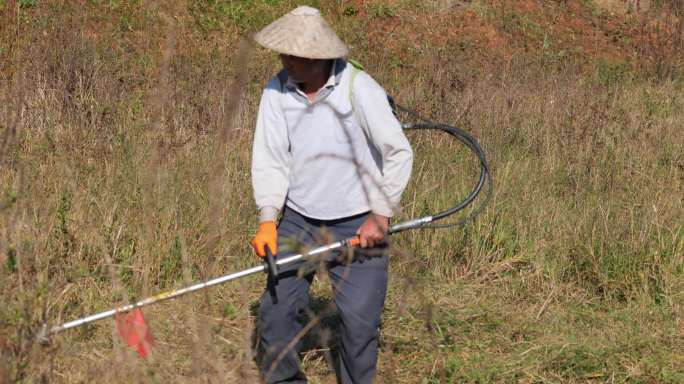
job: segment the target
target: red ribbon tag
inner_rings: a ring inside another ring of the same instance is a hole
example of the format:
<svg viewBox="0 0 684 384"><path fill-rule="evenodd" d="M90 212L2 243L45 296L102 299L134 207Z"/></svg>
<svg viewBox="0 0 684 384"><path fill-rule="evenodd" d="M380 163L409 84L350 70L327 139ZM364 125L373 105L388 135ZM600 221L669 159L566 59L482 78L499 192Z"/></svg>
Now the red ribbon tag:
<svg viewBox="0 0 684 384"><path fill-rule="evenodd" d="M125 315L119 314L115 315L115 323L119 334L126 344L132 348L136 348L139 355L143 358L147 356L153 345L154 339L148 326L145 321L142 311L138 308Z"/></svg>

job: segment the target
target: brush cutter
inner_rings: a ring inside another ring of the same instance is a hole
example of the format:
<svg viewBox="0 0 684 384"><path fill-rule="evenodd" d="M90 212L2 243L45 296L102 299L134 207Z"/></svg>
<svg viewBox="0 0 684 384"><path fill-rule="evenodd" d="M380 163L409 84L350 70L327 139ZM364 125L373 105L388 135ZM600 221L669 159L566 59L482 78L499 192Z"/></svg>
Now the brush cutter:
<svg viewBox="0 0 684 384"><path fill-rule="evenodd" d="M144 299L132 304L125 305L48 328L48 324L43 324L37 335L38 340L42 343L49 343L49 337L54 334L99 320L132 311L135 316L128 317L124 322L134 324L144 323L139 308L171 299L257 273L267 272L267 288L276 303L275 289L278 279L278 267L300 261L314 261L329 252L346 247L351 247L359 245L359 240L356 236L312 249L307 252L276 259L267 247L267 255L263 264L237 272L182 288L158 294ZM429 216L414 219L393 225L389 229L388 234L393 234L412 229L435 228L444 228L459 225L464 225L475 218L484 208L491 197L493 184L485 155L477 141L465 131L459 128L426 120L407 108L397 105L389 98L390 103L395 114L399 111L406 113L418 121L410 124L402 124L402 129L434 129L443 131L459 141L471 150L478 158L480 165L480 175L477 183L470 193L460 202L453 207ZM452 223L432 224L434 221L442 219L464 209L473 202L483 188L484 184L488 184L486 199L464 218ZM129 337L123 336L131 346L131 339L136 339L135 343L149 335L134 334ZM144 349L139 349L140 354L144 357Z"/></svg>

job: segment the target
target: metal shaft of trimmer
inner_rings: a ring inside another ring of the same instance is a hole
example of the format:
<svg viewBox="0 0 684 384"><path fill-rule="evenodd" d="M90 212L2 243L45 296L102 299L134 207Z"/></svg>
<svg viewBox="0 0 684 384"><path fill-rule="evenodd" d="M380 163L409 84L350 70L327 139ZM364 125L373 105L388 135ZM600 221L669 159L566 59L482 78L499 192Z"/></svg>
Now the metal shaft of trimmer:
<svg viewBox="0 0 684 384"><path fill-rule="evenodd" d="M88 316L49 328L44 324L42 329L38 333L37 338L42 341L48 341L48 336L68 329L73 328L122 313L163 301L179 297L183 295L218 285L243 277L257 273L267 271L269 265L263 264L241 271L237 272L179 289L166 292L141 300L135 303L119 307ZM286 265L302 259L310 259L314 256L320 255L333 250L347 246L355 246L359 245L359 238L356 236L318 247L307 252L289 256L275 261L276 266ZM411 220L394 225L389 228L388 234L395 234L410 229L417 228L430 222L433 220L432 215L418 219Z"/></svg>

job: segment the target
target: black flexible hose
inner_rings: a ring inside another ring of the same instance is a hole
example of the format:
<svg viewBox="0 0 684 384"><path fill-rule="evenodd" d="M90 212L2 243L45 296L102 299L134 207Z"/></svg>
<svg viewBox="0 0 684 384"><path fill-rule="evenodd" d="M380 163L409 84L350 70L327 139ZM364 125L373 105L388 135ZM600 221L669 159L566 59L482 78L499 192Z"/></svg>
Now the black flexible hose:
<svg viewBox="0 0 684 384"><path fill-rule="evenodd" d="M402 124L402 129L424 130L431 129L440 130L452 136L471 150L478 158L480 165L480 175L477 183L470 193L461 201L453 207L429 216L415 219L390 227L390 233L395 233L410 229L444 228L464 225L473 220L482 212L491 199L493 188L493 181L489 169L485 154L481 147L475 138L464 130L456 127L445 124L432 122L420 116L414 111L395 103L390 96L389 101L392 108L395 112L398 110L408 114L420 122L414 123ZM471 204L475 200L482 190L487 183L487 194L481 204L467 215L466 217L455 222L440 224L429 224L432 222L452 215L462 210Z"/></svg>

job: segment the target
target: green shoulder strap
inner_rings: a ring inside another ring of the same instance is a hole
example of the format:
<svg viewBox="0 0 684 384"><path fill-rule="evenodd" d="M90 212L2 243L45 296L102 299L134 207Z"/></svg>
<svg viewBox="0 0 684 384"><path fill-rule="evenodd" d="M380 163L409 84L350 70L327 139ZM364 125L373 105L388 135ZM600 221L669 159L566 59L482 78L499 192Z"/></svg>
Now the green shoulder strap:
<svg viewBox="0 0 684 384"><path fill-rule="evenodd" d="M362 65L356 61L352 59L348 59L347 62L352 65L351 71L352 69L349 89L349 98L350 102L352 102L353 94L353 85L355 78L358 74L360 72L364 69Z"/></svg>
<svg viewBox="0 0 684 384"><path fill-rule="evenodd" d="M353 87L354 81L356 77L359 73L363 71L363 66L356 61L352 59L348 59L347 62L352 65L351 72L351 76L349 84L349 100L351 107L353 115L354 115L358 125L365 131L366 131L365 125L364 125L362 120L359 116L354 105L355 105L353 98Z"/></svg>

